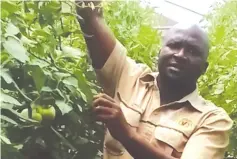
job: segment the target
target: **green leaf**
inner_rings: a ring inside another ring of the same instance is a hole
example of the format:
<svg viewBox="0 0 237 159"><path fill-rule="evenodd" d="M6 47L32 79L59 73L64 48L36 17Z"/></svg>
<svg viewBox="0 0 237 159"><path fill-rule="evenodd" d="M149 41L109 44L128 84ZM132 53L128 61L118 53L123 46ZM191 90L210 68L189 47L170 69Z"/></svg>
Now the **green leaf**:
<svg viewBox="0 0 237 159"><path fill-rule="evenodd" d="M22 43L25 44L26 44L32 47L37 44L37 42L29 39L27 37L23 35L21 38Z"/></svg>
<svg viewBox="0 0 237 159"><path fill-rule="evenodd" d="M2 69L1 75L5 81L5 82L9 84L14 82L14 81L11 76L9 72L9 70L4 68L5 69Z"/></svg>
<svg viewBox="0 0 237 159"><path fill-rule="evenodd" d="M1 120L3 120L10 123L14 125L18 125L19 124L10 118L6 116L2 115L0 116Z"/></svg>
<svg viewBox="0 0 237 159"><path fill-rule="evenodd" d="M68 46L62 46L62 50L64 54L64 55L68 55L74 57L81 57L83 54L80 49L78 49Z"/></svg>
<svg viewBox="0 0 237 159"><path fill-rule="evenodd" d="M19 33L20 31L15 25L10 22L11 23L8 23L6 30L6 34L11 35L15 35Z"/></svg>
<svg viewBox="0 0 237 159"><path fill-rule="evenodd" d="M1 1L1 11L4 7L5 10L6 8L9 13L13 13L17 11L17 5L14 3L10 1Z"/></svg>
<svg viewBox="0 0 237 159"><path fill-rule="evenodd" d="M9 103L20 106L23 104L20 103L14 98L6 94L1 91L1 95L0 99L1 103L4 102Z"/></svg>
<svg viewBox="0 0 237 159"><path fill-rule="evenodd" d="M76 78L72 77L65 77L67 78L63 79L63 82L64 84L74 86L76 88L78 88L78 82Z"/></svg>
<svg viewBox="0 0 237 159"><path fill-rule="evenodd" d="M79 89L78 88L78 92L79 92L81 96L84 101L87 101L87 98L85 94Z"/></svg>
<svg viewBox="0 0 237 159"><path fill-rule="evenodd" d="M43 88L42 86L41 92L53 92L53 91L50 87L46 86L44 86Z"/></svg>
<svg viewBox="0 0 237 159"><path fill-rule="evenodd" d="M54 93L57 95L58 95L58 97L66 101L68 101L68 99L66 95L59 89L57 88L58 89L54 89L53 92Z"/></svg>
<svg viewBox="0 0 237 159"><path fill-rule="evenodd" d="M56 77L57 80L61 80L63 78L71 76L69 73L55 72L53 73L54 77Z"/></svg>
<svg viewBox="0 0 237 159"><path fill-rule="evenodd" d="M228 104L232 102L234 100L226 100L224 101Z"/></svg>
<svg viewBox="0 0 237 159"><path fill-rule="evenodd" d="M72 109L72 107L71 107L62 100L56 100L55 104L57 105L60 110L62 114L63 115L71 111Z"/></svg>
<svg viewBox="0 0 237 159"><path fill-rule="evenodd" d="M1 141L2 141L6 144L11 144L10 140L6 137L1 135L0 136Z"/></svg>
<svg viewBox="0 0 237 159"><path fill-rule="evenodd" d="M64 141L62 142L70 147L70 149L71 149L75 151L76 151L76 147L75 149L74 146L64 137L57 131L51 126L51 130L53 130L53 132L62 140L60 141Z"/></svg>
<svg viewBox="0 0 237 159"><path fill-rule="evenodd" d="M35 84L38 91L40 92L45 83L46 79L46 77L42 69L43 68L41 68L37 65L32 65L34 66L30 65L32 66L27 66L27 71L30 71L32 74L33 79Z"/></svg>
<svg viewBox="0 0 237 159"><path fill-rule="evenodd" d="M71 13L71 6L68 4L64 2L62 4L62 9L61 13Z"/></svg>
<svg viewBox="0 0 237 159"><path fill-rule="evenodd" d="M3 109L12 109L14 105L10 103L7 103L1 102L1 107L0 108Z"/></svg>
<svg viewBox="0 0 237 159"><path fill-rule="evenodd" d="M79 144L83 145L88 143L90 141L87 139L82 137L78 137L75 142L78 144Z"/></svg>
<svg viewBox="0 0 237 159"><path fill-rule="evenodd" d="M46 6L46 8L50 10L52 12L58 12L61 7L61 4L59 2L55 1L50 1Z"/></svg>
<svg viewBox="0 0 237 159"><path fill-rule="evenodd" d="M20 153L18 149L14 148L14 146L10 144L2 144L1 147L1 157L5 159L25 159L25 157Z"/></svg>
<svg viewBox="0 0 237 159"><path fill-rule="evenodd" d="M18 144L20 145L14 145L14 149L15 147L18 151L19 150L23 148L23 144Z"/></svg>
<svg viewBox="0 0 237 159"><path fill-rule="evenodd" d="M90 86L88 84L86 79L84 75L80 70L76 70L74 73L77 78L78 82L78 84L80 91L84 94L85 94L86 97L83 99L87 102L88 101L91 101L93 97L93 95L91 91Z"/></svg>
<svg viewBox="0 0 237 159"><path fill-rule="evenodd" d="M8 17L9 16L9 12L6 10L2 8L1 9L1 18L4 19Z"/></svg>
<svg viewBox="0 0 237 159"><path fill-rule="evenodd" d="M37 65L41 68L43 68L49 66L50 64L45 61L42 60L37 58L32 59L29 63L29 64L33 65Z"/></svg>
<svg viewBox="0 0 237 159"><path fill-rule="evenodd" d="M10 55L11 55L16 59L22 62L23 63L24 63L30 59L28 58L26 49L22 45L19 41L20 40L16 40L16 38L10 37L8 37L6 41L3 44L3 46Z"/></svg>
<svg viewBox="0 0 237 159"><path fill-rule="evenodd" d="M225 85L223 84L218 84L216 87L216 88L213 94L216 95L218 95L224 92L224 89Z"/></svg>
<svg viewBox="0 0 237 159"><path fill-rule="evenodd" d="M38 123L39 122L28 118L27 118L14 110L10 107L7 107L7 105L4 105L4 108L3 105L1 105L1 110L2 114L0 115L3 115L12 118L10 119L15 119L15 120L18 124L19 125L20 123L20 126L32 126L40 124Z"/></svg>

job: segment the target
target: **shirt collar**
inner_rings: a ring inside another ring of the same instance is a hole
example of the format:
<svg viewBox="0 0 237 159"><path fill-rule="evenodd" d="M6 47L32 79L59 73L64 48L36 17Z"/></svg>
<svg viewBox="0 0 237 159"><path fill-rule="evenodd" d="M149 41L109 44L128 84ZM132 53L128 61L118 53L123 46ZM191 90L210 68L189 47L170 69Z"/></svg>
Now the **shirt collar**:
<svg viewBox="0 0 237 159"><path fill-rule="evenodd" d="M206 107L205 107L207 103L205 102L205 98L204 100L199 94L198 91L198 87L196 87L196 89L194 91L189 94L185 96L181 99L176 102L178 103L182 103L189 102L191 105L192 106L199 111L202 112L204 111ZM153 73L149 73L145 75L140 78L141 81L147 84L149 84L149 86L153 86L159 90L158 86L157 85L157 80L156 80L159 73L157 72L151 72Z"/></svg>
<svg viewBox="0 0 237 159"><path fill-rule="evenodd" d="M158 88L157 84L156 80L157 81L156 79L159 73L157 72L151 72L149 73L148 73L144 75L141 77L140 76L140 80L144 83L149 85L150 86L156 86Z"/></svg>
<svg viewBox="0 0 237 159"><path fill-rule="evenodd" d="M187 102L187 101L196 109L201 112L203 112L205 107L203 106L206 106L206 103L204 99L200 96L198 92L198 88L196 86L196 89L192 92L184 97L178 101L176 102L180 103Z"/></svg>

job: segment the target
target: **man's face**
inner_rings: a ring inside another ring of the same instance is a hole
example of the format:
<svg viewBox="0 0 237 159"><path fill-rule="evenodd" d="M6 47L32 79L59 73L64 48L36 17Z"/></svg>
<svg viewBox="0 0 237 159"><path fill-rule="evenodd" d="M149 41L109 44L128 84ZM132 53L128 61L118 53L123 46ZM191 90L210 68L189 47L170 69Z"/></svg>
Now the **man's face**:
<svg viewBox="0 0 237 159"><path fill-rule="evenodd" d="M164 40L164 44L160 52L159 57L158 64L159 74L166 79L179 83L184 83L189 82L195 83L202 73L204 73L206 69L208 64L206 60L208 52L208 46L207 37L204 32L202 32L197 26L191 26L193 27L182 29L174 29L170 31L167 35Z"/></svg>

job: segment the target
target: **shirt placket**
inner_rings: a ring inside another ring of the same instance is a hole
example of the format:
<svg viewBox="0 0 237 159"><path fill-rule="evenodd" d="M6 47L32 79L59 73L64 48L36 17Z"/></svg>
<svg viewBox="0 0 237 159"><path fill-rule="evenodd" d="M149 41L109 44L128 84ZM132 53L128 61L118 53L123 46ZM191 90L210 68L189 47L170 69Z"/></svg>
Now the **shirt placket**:
<svg viewBox="0 0 237 159"><path fill-rule="evenodd" d="M147 108L140 122L140 127L139 125L138 131L144 138L145 139L149 142L151 142L155 128L155 125L149 122L148 121L149 117L148 119L150 113L154 108L152 107L154 102L155 103L158 105L159 105L159 94L158 89L155 88L153 84L152 86L152 93L151 97L147 104ZM153 93L158 96L154 96L156 97L152 96L155 95ZM156 105L155 107L157 107Z"/></svg>

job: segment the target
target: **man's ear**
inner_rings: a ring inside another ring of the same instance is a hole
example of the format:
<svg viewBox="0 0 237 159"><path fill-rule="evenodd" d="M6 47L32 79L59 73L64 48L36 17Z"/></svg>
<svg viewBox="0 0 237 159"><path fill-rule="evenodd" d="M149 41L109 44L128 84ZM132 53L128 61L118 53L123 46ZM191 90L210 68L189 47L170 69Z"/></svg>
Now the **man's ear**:
<svg viewBox="0 0 237 159"><path fill-rule="evenodd" d="M210 64L206 61L204 64L202 71L202 75L203 74L206 72L209 65Z"/></svg>
<svg viewBox="0 0 237 159"><path fill-rule="evenodd" d="M161 50L161 48L158 53L158 58L160 56Z"/></svg>

